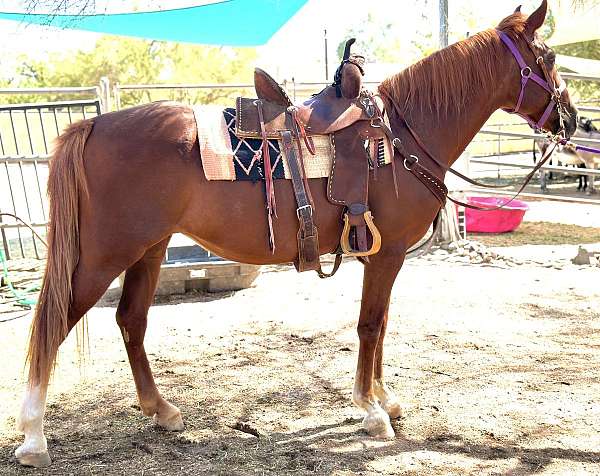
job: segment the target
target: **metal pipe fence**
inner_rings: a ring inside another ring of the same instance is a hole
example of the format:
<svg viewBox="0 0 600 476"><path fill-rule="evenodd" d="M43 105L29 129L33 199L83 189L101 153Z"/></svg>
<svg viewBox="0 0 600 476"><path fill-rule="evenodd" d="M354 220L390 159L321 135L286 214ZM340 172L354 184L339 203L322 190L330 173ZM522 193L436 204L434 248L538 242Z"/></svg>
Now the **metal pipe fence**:
<svg viewBox="0 0 600 476"><path fill-rule="evenodd" d="M101 102L99 98L90 100L74 100L28 104L10 104L0 106L0 212L12 213L26 220L43 235L47 224L48 214L48 206L46 196L46 186L48 171L48 161L54 139L69 125L79 120L99 115L101 111ZM20 223L13 220L0 217L0 233L1 245L7 259L33 257L40 259L45 255L45 249L31 231ZM44 88L26 91L37 95L41 92L54 94L58 91L64 92L64 89ZM95 92L97 88L67 88L69 92ZM7 94L20 94L24 91L10 90Z"/></svg>
<svg viewBox="0 0 600 476"><path fill-rule="evenodd" d="M192 83L184 84L167 84L145 84L140 85L124 84L115 84L113 88L113 94L116 110L120 109L123 105L123 94L136 92L165 91L170 92L219 90L228 91L246 91L250 92L254 90L254 83L214 84L196 84ZM285 80L280 84L286 91L293 101L297 101L300 98L305 98L319 91L331 83L331 81L305 82L297 82L293 79L289 81ZM375 81L366 81L362 83L367 86L376 86L381 82Z"/></svg>

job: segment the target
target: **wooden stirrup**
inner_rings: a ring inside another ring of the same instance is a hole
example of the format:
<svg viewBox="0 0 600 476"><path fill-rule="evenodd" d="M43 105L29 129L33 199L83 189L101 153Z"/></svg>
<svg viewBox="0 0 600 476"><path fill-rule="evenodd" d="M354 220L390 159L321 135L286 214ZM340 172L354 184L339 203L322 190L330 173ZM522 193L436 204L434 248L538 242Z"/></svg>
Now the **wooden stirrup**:
<svg viewBox="0 0 600 476"><path fill-rule="evenodd" d="M380 250L382 241L380 233L375 225L370 211L366 210L363 215L364 220L372 236L372 245L370 249L366 251L355 251L351 246L349 240L349 236L351 228L349 217L347 211L344 215L344 226L340 240L340 245L344 254L348 256L361 257L369 256L375 254Z"/></svg>

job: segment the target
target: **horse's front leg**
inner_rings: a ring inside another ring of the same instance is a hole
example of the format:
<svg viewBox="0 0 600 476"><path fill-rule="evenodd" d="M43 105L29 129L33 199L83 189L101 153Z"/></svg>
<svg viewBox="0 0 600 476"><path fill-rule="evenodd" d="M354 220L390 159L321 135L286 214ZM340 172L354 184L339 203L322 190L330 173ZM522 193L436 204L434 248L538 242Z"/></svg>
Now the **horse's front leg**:
<svg viewBox="0 0 600 476"><path fill-rule="evenodd" d="M391 419L399 418L402 414L400 402L396 395L387 385L384 380L383 371L383 348L388 319L389 305L389 300L387 305L375 353L374 371L373 390L381 406Z"/></svg>
<svg viewBox="0 0 600 476"><path fill-rule="evenodd" d="M392 286L404 260L406 250L404 246L397 245L384 247L379 253L370 257L370 262L365 264L362 301L359 321L357 329L360 341L359 353L353 397L354 403L367 412L363 424L366 431L372 436L379 438L393 438L394 434L388 414L380 404L380 401L389 411L390 405L398 402L392 402L390 393L381 380L381 372L378 372L378 381L374 383L375 362L377 354L381 360L381 354L377 352L378 345L383 343L383 336L385 332L385 325ZM399 406L394 411L394 416L399 416Z"/></svg>

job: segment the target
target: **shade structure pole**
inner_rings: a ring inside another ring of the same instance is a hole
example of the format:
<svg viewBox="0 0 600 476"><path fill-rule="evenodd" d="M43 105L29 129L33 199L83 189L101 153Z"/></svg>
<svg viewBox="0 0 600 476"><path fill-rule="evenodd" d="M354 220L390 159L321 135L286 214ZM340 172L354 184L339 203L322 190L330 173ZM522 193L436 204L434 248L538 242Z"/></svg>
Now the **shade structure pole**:
<svg viewBox="0 0 600 476"><path fill-rule="evenodd" d="M440 49L444 48L448 46L448 0L439 0L439 45Z"/></svg>
<svg viewBox="0 0 600 476"><path fill-rule="evenodd" d="M325 80L327 81L329 80L328 61L328 44L327 31L328 30L324 29L324 53L325 73Z"/></svg>

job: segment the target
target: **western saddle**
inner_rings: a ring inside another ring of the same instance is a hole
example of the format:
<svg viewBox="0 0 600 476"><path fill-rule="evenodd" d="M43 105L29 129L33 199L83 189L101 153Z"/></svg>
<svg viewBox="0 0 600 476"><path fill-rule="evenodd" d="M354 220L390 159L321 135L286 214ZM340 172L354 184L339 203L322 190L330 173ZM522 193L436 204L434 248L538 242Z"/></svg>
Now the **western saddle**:
<svg viewBox="0 0 600 476"><path fill-rule="evenodd" d="M328 276L321 269L317 227L313 220L314 207L305 171L301 144L302 140L309 152L315 154L312 135L329 135L334 155L327 187L327 196L330 202L344 208L344 225L334 268L330 275L336 272L343 254L352 256L365 257L378 252L381 245L381 236L375 225L367 203L368 193L369 169L379 167L378 152L383 146L392 149L387 136L382 132L380 124L383 119L382 108L372 93L362 87L364 57L350 54L350 49L355 40L351 39L346 44L343 60L336 72L333 83L300 105L294 105L280 85L266 72L257 68L254 76L257 99L238 98L236 105L236 132L239 136L262 139L262 158L264 163L266 202L268 214L270 248L275 249L272 217L277 214L268 139L277 139L281 141L283 153L286 157L296 199L299 224L298 239L298 257L295 264L298 271L316 270L322 278ZM364 145L368 141L368 150Z"/></svg>

